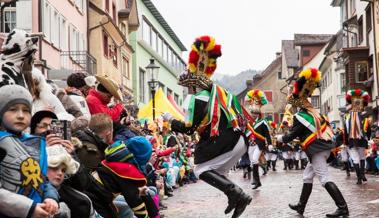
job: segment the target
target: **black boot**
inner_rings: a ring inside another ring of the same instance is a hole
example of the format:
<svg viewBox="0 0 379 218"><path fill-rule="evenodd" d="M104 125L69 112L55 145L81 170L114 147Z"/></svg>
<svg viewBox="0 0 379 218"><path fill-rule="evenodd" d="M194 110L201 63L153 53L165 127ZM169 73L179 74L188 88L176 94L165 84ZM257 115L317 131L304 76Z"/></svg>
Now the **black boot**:
<svg viewBox="0 0 379 218"><path fill-rule="evenodd" d="M204 172L198 177L209 184L225 193L226 196L227 194L228 200L228 205L225 211L225 214L229 213L234 209L238 207L242 207L239 205L245 205L245 208L251 202L252 198L244 193L242 189L229 180L225 177L220 175L216 172L212 170Z"/></svg>
<svg viewBox="0 0 379 218"><path fill-rule="evenodd" d="M253 180L252 187L253 185L252 189L256 189L261 186L261 184L259 174L259 168L258 164L254 164L253 167Z"/></svg>
<svg viewBox="0 0 379 218"><path fill-rule="evenodd" d="M349 178L350 176L350 167L348 162L344 162L344 166L346 171L346 174Z"/></svg>
<svg viewBox="0 0 379 218"><path fill-rule="evenodd" d="M365 160L360 160L360 173L362 181L365 182L367 181L367 178L365 176Z"/></svg>
<svg viewBox="0 0 379 218"><path fill-rule="evenodd" d="M284 159L284 169L282 170L287 170L288 168L288 159Z"/></svg>
<svg viewBox="0 0 379 218"><path fill-rule="evenodd" d="M248 174L247 175L248 180L251 181L251 171L252 171L250 166L248 166L247 169Z"/></svg>
<svg viewBox="0 0 379 218"><path fill-rule="evenodd" d="M295 161L295 168L296 170L300 170L299 165L299 160L295 160L294 163Z"/></svg>
<svg viewBox="0 0 379 218"><path fill-rule="evenodd" d="M271 161L269 159L267 162L267 172L271 167Z"/></svg>
<svg viewBox="0 0 379 218"><path fill-rule="evenodd" d="M266 175L268 171L267 169L267 165L261 164L260 165L261 167L264 172L263 175Z"/></svg>
<svg viewBox="0 0 379 218"><path fill-rule="evenodd" d="M293 210L297 211L299 214L303 215L305 208L306 205L312 191L313 184L311 183L303 183L303 187L301 193L299 201L297 204L289 204L289 207Z"/></svg>
<svg viewBox="0 0 379 218"><path fill-rule="evenodd" d="M276 165L276 160L274 161L272 161L272 170L275 171L276 171L276 167L275 169Z"/></svg>
<svg viewBox="0 0 379 218"><path fill-rule="evenodd" d="M356 173L357 179L357 183L355 184L362 184L362 179L360 173L360 169L359 164L354 164L354 166Z"/></svg>
<svg viewBox="0 0 379 218"><path fill-rule="evenodd" d="M244 168L243 171L243 178L245 179L247 177L247 173L248 173L246 168Z"/></svg>
<svg viewBox="0 0 379 218"><path fill-rule="evenodd" d="M301 159L301 169L305 169L307 164L307 159L305 158L303 159Z"/></svg>
<svg viewBox="0 0 379 218"><path fill-rule="evenodd" d="M334 201L337 207L338 207L336 211L334 213L330 214L326 214L326 217L333 217L348 216L349 214L348 207L344 198L342 194L338 188L335 183L331 182L327 182L325 185L325 187L328 192Z"/></svg>

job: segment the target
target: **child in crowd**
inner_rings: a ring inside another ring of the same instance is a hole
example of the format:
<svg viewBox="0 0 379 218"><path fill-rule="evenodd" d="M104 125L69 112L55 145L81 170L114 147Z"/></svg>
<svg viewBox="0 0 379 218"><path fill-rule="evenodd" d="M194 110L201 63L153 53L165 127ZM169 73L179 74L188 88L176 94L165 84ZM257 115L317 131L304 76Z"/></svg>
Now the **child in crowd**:
<svg viewBox="0 0 379 218"><path fill-rule="evenodd" d="M58 212L58 194L55 188L46 180L47 164L46 149L44 140L39 137L28 135L23 133L29 126L31 118L32 102L32 97L28 90L18 85L8 85L0 87L0 117L1 127L0 136L0 217L48 217Z"/></svg>

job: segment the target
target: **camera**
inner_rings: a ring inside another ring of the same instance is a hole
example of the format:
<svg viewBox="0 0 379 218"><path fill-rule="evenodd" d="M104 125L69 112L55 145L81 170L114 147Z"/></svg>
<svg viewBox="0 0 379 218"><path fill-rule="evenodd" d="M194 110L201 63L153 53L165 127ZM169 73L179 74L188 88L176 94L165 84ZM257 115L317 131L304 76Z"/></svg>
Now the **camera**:
<svg viewBox="0 0 379 218"><path fill-rule="evenodd" d="M61 138L65 140L71 140L71 122L66 120L59 120L53 119L51 125L51 133L56 135Z"/></svg>

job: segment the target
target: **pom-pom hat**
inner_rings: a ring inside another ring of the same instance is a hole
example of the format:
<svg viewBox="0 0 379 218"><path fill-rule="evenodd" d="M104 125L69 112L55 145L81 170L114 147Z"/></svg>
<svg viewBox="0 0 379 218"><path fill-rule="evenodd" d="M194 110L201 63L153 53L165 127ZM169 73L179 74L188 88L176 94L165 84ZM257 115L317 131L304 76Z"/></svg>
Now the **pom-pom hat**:
<svg viewBox="0 0 379 218"><path fill-rule="evenodd" d="M367 106L370 100L370 96L369 95L366 91L359 89L354 89L347 91L347 92L345 97L348 104L351 104L351 110L356 111L363 111L365 106Z"/></svg>
<svg viewBox="0 0 379 218"><path fill-rule="evenodd" d="M321 74L321 73L318 69L314 68L308 68L302 71L301 71L298 78L294 84L292 93L289 97L288 99L289 103L297 107L301 107L303 103L299 100L301 99L305 99L311 96L313 92L316 88L320 86Z"/></svg>
<svg viewBox="0 0 379 218"><path fill-rule="evenodd" d="M268 102L268 101L265 94L262 90L257 89L253 89L249 91L248 91L245 97L245 104L248 105L249 108L252 113L261 113L261 110L260 110L262 106L267 104Z"/></svg>
<svg viewBox="0 0 379 218"><path fill-rule="evenodd" d="M207 90L211 89L213 83L210 78L214 73L217 66L216 62L217 58L221 56L221 45L217 45L214 38L210 36L201 36L196 39L192 46L192 49L189 54L189 58L188 69L182 73L179 77L179 84L188 87L199 87Z"/></svg>

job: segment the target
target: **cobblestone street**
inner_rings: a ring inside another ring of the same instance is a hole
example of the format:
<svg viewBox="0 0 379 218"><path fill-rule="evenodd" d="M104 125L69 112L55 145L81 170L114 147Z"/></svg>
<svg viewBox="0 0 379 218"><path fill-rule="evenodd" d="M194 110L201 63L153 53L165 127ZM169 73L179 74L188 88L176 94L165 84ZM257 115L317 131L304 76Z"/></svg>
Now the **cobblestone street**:
<svg viewBox="0 0 379 218"><path fill-rule="evenodd" d="M275 172L270 171L267 176L262 176L261 181L263 185L257 190L252 190L250 182L242 178L242 171L230 172L229 177L246 191L253 197L253 201L247 208L241 218L256 217L256 218L279 217L299 217L295 212L289 209L288 203L296 203L300 195L302 183L302 171L291 170L286 172L282 170L282 161L278 167L279 171ZM174 191L174 196L163 202L169 207L163 214L168 218L210 218L231 217L231 215L225 216L223 212L227 205L227 198L223 193L210 186L202 181L197 182L199 183L187 185ZM348 204L350 212L350 217L362 217L369 218L379 217L379 176L367 175L368 183L360 186L355 184L356 178L353 172L350 178L346 178L344 171L329 167L330 173L334 182L338 185ZM317 179L303 217L325 217L326 213L333 212L336 208L335 204L324 188L320 184L318 180Z"/></svg>

